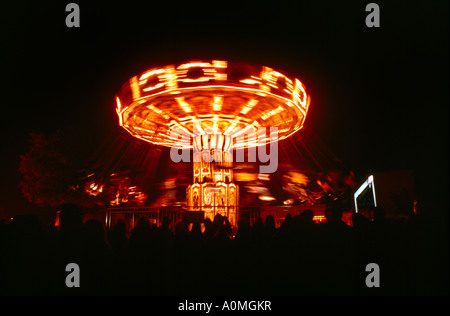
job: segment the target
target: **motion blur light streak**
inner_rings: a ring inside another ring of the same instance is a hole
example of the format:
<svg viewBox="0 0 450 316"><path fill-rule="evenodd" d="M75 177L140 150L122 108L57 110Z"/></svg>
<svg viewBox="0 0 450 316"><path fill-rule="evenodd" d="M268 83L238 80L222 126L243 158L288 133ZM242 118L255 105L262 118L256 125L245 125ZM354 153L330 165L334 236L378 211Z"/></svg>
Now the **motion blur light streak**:
<svg viewBox="0 0 450 316"><path fill-rule="evenodd" d="M187 205L189 210L204 211L206 217L212 218L218 213L227 216L232 224L236 224L236 214L239 198L238 188L233 182L232 149L256 147L284 139L292 135L303 127L310 101L303 85L298 79L291 78L269 67L214 60L212 62L196 61L151 69L127 81L116 95L119 124L132 135L151 143L174 148L194 150L194 183L187 188ZM261 132L261 128L271 128L270 136ZM278 132L273 132L272 128L276 128Z"/></svg>
<svg viewBox="0 0 450 316"><path fill-rule="evenodd" d="M213 129L215 123L220 132L234 137L236 133L248 127L251 122L259 126L277 126L281 132L278 139L285 139L302 128L310 101L302 83L297 79L291 79L268 67L242 67L238 64L232 64L222 61L213 61L212 63L196 62L182 64L177 67L169 66L150 70L139 76L139 85L135 76L120 89L117 98L117 112L119 116L119 122L131 135L142 138L157 145L176 146L175 140L168 138L172 129L183 134L182 126L193 132L195 124L204 130ZM212 76L211 73L217 74L219 70L223 76ZM258 146L255 138L252 146ZM150 108L156 113L148 113ZM186 147L193 148L191 142ZM263 123L261 119L270 120ZM172 122L178 123L176 128ZM240 144L233 144L234 148Z"/></svg>

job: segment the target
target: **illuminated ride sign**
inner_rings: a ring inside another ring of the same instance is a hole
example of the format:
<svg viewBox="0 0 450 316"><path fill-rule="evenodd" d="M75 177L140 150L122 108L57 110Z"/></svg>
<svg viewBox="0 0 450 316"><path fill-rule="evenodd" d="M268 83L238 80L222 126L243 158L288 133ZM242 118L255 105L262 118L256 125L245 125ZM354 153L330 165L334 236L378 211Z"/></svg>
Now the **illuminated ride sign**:
<svg viewBox="0 0 450 316"><path fill-rule="evenodd" d="M194 149L194 162L193 167L194 183L188 187L186 204L189 210L205 212L205 216L211 219L218 213L227 216L232 225L236 224L239 199L238 187L233 183L232 150L247 147L255 147L287 138L303 127L310 101L303 84L297 79L289 77L268 67L214 60L210 62L197 61L151 69L131 79L124 84L116 96L117 109L120 125L132 135L154 144L180 149ZM264 128L271 128L270 134L265 132Z"/></svg>
<svg viewBox="0 0 450 316"><path fill-rule="evenodd" d="M358 208L367 209L372 209L377 206L377 199L375 189L374 179L373 175L370 175L356 191L354 194L354 204L355 212L358 213Z"/></svg>

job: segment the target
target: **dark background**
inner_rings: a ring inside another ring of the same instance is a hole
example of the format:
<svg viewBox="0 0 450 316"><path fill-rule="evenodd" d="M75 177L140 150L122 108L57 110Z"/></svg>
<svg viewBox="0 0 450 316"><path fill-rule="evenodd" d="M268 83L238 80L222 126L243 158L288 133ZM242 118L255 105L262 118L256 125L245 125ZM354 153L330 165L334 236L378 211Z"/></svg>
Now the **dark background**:
<svg viewBox="0 0 450 316"><path fill-rule="evenodd" d="M81 28L67 28L65 24L67 0L56 4L26 1L2 4L1 26L2 112L2 138L0 206L5 215L27 212L30 207L19 191L19 157L28 150L31 130L49 133L60 132L75 157L86 161L108 137L117 132L118 122L115 110L115 94L124 82L134 75L152 67L197 59L241 60L282 70L303 81L312 100L306 123L336 155L351 168L359 180L374 171L413 169L417 195L428 211L448 217L448 0L438 1L377 1L381 11L381 28L367 28L365 24L367 1L278 1L271 3L257 1L196 4L190 1L177 2L127 1L121 3L77 1L81 14Z"/></svg>

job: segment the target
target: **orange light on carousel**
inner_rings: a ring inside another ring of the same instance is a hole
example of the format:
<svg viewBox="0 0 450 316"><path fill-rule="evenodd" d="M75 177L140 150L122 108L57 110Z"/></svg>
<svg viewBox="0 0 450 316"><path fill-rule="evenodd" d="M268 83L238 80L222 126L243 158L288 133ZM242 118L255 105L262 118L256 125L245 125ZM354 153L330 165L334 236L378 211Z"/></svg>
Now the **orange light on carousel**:
<svg viewBox="0 0 450 316"><path fill-rule="evenodd" d="M119 118L119 124L133 136L154 144L174 148L194 150L194 183L187 189L187 205L189 209L205 211L205 216L212 218L216 213L228 216L230 223L234 223L239 199L237 186L233 183L232 169L222 167L228 163L232 163L232 150L247 147L254 147L288 138L302 128L308 111L310 100L301 81L287 76L269 67L215 60L209 61L197 61L154 68L132 78L125 83L116 95L117 111ZM258 133L258 128L277 127L279 137ZM215 164L204 158L211 155L223 163Z"/></svg>
<svg viewBox="0 0 450 316"><path fill-rule="evenodd" d="M100 195L103 191L104 185L102 184L97 183L93 182L87 182L85 186L85 192L90 195L95 196L96 196Z"/></svg>

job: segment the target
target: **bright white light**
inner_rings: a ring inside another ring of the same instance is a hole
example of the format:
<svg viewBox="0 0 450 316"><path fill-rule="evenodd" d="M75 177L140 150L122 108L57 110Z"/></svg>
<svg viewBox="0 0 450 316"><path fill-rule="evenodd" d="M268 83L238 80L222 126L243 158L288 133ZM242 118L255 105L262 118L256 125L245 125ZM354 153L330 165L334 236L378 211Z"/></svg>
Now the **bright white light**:
<svg viewBox="0 0 450 316"><path fill-rule="evenodd" d="M376 197L374 180L373 175L370 175L364 182L357 190L354 194L354 200L355 210L356 214L358 212L357 199L360 194L370 185L372 188L374 203L375 208L377 205Z"/></svg>

